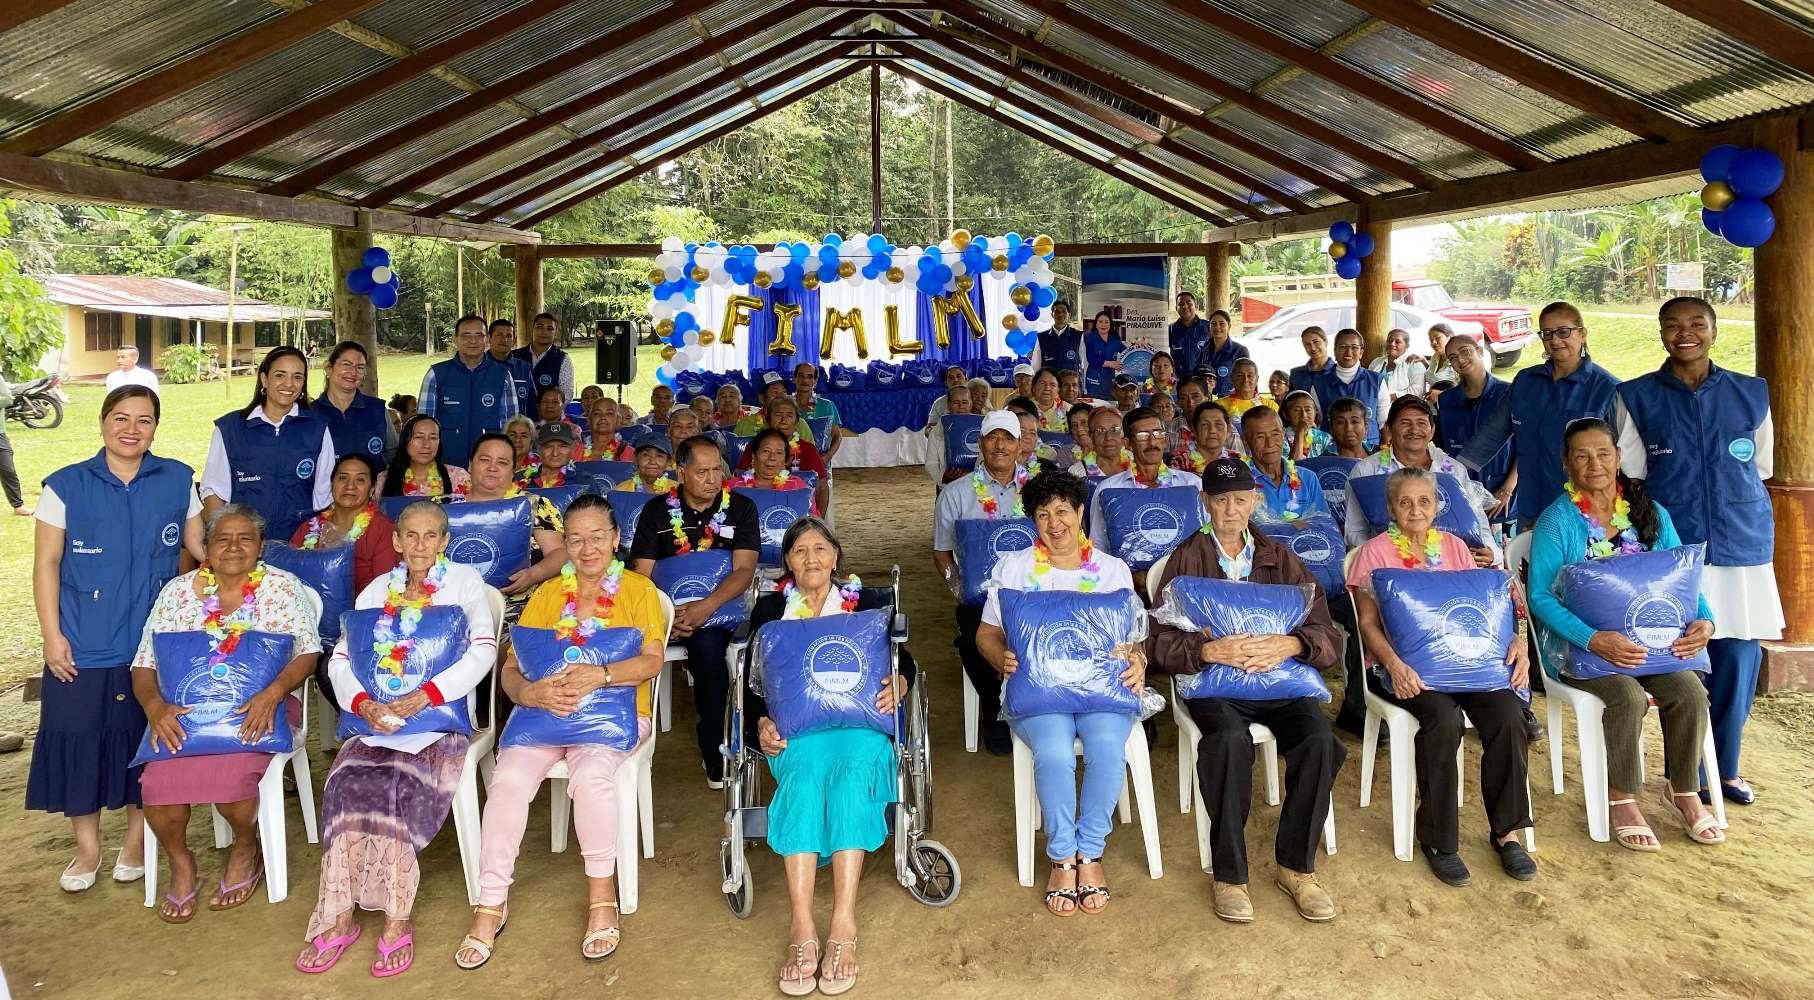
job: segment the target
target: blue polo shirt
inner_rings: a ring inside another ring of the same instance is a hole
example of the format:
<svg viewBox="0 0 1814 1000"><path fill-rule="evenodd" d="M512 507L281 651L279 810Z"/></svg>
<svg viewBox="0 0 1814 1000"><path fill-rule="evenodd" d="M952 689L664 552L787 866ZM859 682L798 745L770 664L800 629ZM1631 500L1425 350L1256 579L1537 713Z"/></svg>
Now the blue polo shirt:
<svg viewBox="0 0 1814 1000"><path fill-rule="evenodd" d="M1562 492L1566 478L1561 459L1564 429L1574 419L1590 417L1611 421L1619 379L1586 357L1578 368L1560 380L1553 377L1553 363L1548 361L1519 371L1497 410L1481 425L1457 459L1470 470L1479 471L1488 465L1510 440L1520 477L1514 507L1520 523L1531 524Z"/></svg>
<svg viewBox="0 0 1814 1000"><path fill-rule="evenodd" d="M1285 519L1288 513L1293 519L1317 514L1330 515L1329 509L1317 474L1312 470L1299 467L1298 472L1299 487L1295 490L1290 487L1290 478L1281 468L1281 481L1274 483L1249 458L1248 463L1253 473L1257 487L1264 496L1265 513L1275 520Z"/></svg>

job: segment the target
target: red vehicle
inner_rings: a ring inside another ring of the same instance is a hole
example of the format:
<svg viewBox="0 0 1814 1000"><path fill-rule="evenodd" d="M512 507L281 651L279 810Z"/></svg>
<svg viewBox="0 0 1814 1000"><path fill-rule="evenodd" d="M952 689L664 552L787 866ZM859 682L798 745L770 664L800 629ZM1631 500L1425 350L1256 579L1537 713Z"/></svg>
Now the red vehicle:
<svg viewBox="0 0 1814 1000"><path fill-rule="evenodd" d="M1535 337L1531 313L1523 307L1482 303L1455 303L1442 283L1429 279L1396 280L1392 284L1392 296L1394 301L1424 308L1452 320L1478 322L1484 330L1487 348L1492 352L1495 368L1508 368L1516 363L1523 349Z"/></svg>

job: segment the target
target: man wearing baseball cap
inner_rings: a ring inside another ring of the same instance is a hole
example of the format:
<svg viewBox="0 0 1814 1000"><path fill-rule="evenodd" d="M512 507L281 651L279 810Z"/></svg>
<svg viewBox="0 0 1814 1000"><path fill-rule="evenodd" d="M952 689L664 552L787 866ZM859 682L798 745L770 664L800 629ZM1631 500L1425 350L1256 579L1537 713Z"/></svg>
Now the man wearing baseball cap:
<svg viewBox="0 0 1814 1000"><path fill-rule="evenodd" d="M959 521L1025 516L1020 509L1019 495L1026 478L1026 470L1018 465L1021 430L1020 418L1008 409L987 412L981 427L978 463L972 474L956 480L940 492L935 509L933 557L939 572L956 595L960 592L960 566L957 557ZM959 604L956 609L956 634L954 641L965 671L978 695L983 742L990 753L1000 756L1011 752L1012 744L1006 724L998 721L1000 706L1000 679L993 667L977 650L975 638L982 616L982 606Z"/></svg>
<svg viewBox="0 0 1814 1000"><path fill-rule="evenodd" d="M772 400L788 394L789 385L786 379L778 372L771 370L764 370L759 377L761 387L759 391L757 408L746 413L734 426L733 433L741 437L751 437L766 427L764 412Z"/></svg>
<svg viewBox="0 0 1814 1000"><path fill-rule="evenodd" d="M565 485L573 474L572 455L577 442L577 436L573 427L563 421L549 421L539 429L536 439L539 464L527 467L518 475L519 486L548 488Z"/></svg>
<svg viewBox="0 0 1814 1000"><path fill-rule="evenodd" d="M1031 364L1026 362L1021 362L1014 367L1013 375L1015 395L1029 398L1032 394L1032 386L1035 370Z"/></svg>
<svg viewBox="0 0 1814 1000"><path fill-rule="evenodd" d="M1141 382L1125 372L1115 374L1112 391L1116 407L1122 414L1129 413L1139 405L1142 387Z"/></svg>
<svg viewBox="0 0 1814 1000"><path fill-rule="evenodd" d="M1328 813L1332 784L1347 754L1315 698L1305 697L1282 699L1185 698L1183 704L1202 733L1196 748L1197 779L1210 821L1214 913L1226 921L1244 923L1253 921L1244 828L1252 798L1253 742L1248 726L1256 722L1269 727L1286 762L1286 788L1275 845L1275 882L1305 919L1322 923L1337 915L1329 894L1314 874L1319 839ZM1248 521L1261 500L1251 470L1240 460L1223 457L1207 464L1201 486L1210 531L1193 533L1168 556L1156 579L1149 580L1149 592L1162 600L1169 581L1181 576L1311 588L1315 595L1304 623L1287 634L1249 633L1218 636L1157 624L1146 642L1149 670L1176 675L1196 674L1210 667L1263 674L1291 657L1327 673L1341 662L1341 637L1330 618L1326 599L1312 574L1289 548L1252 529Z"/></svg>

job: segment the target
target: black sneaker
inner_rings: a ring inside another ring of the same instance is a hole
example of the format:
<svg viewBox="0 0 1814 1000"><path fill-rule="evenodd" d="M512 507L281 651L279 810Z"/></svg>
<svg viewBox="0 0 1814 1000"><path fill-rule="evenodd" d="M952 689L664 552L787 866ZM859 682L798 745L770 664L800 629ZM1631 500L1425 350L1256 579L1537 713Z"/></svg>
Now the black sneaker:
<svg viewBox="0 0 1814 1000"><path fill-rule="evenodd" d="M706 784L710 790L722 790L724 786L722 767L722 761L713 762L702 760L702 767L706 776ZM717 767L713 767L716 762Z"/></svg>
<svg viewBox="0 0 1814 1000"><path fill-rule="evenodd" d="M1469 885L1471 881L1470 872L1458 853L1438 851L1426 845L1419 844L1420 848L1433 873L1439 880L1452 887L1463 887Z"/></svg>
<svg viewBox="0 0 1814 1000"><path fill-rule="evenodd" d="M1517 839L1507 843L1494 845L1499 857L1502 867L1506 874L1520 881L1530 881L1536 879L1538 866Z"/></svg>
<svg viewBox="0 0 1814 1000"><path fill-rule="evenodd" d="M1009 728L1005 723L997 722L992 722L984 724L983 735L983 742L985 750L990 754L996 756L1008 756L1012 754L1012 740Z"/></svg>
<svg viewBox="0 0 1814 1000"><path fill-rule="evenodd" d="M1523 710L1523 723L1528 742L1534 743L1542 739L1546 733L1546 728L1536 717L1529 705L1524 705Z"/></svg>

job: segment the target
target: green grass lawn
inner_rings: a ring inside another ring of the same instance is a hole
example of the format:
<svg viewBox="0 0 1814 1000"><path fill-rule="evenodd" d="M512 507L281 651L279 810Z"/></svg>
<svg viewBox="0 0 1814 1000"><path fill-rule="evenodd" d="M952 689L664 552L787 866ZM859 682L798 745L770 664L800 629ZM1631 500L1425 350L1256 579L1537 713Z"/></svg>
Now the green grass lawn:
<svg viewBox="0 0 1814 1000"><path fill-rule="evenodd" d="M1590 315L1584 318L1588 329L1588 351L1595 361L1621 379L1630 379L1655 370L1665 359L1655 319L1622 316ZM1713 349L1715 364L1749 374L1755 373L1755 347L1752 329L1749 325L1732 324L1723 330ZM1534 343L1524 351L1521 363L1526 364L1541 362L1541 348ZM1645 307L1608 306L1604 307L1587 307L1590 312L1643 312Z"/></svg>
<svg viewBox="0 0 1814 1000"><path fill-rule="evenodd" d="M0 578L16 581L12 587L0 589L0 684L40 670L40 643L31 588L34 521L14 516L0 520ZM34 504L44 478L60 467L88 457L99 449L99 408L105 394L100 383L85 383L66 387L70 399L62 425L53 430L31 430L15 422L7 426L28 505ZM213 420L225 411L243 406L251 398L252 380L236 377L229 392L218 382L195 385L165 385L161 390L162 418L153 449L156 454L189 463L199 474L206 457ZM382 355L378 364L380 395L384 399L397 392L415 394L431 359L421 354ZM646 410L649 391L655 384L659 346L639 348L637 383L624 387L622 398L641 412ZM594 369L594 354L590 345L575 349L576 382L583 388ZM312 372L310 389L319 392L322 375Z"/></svg>

